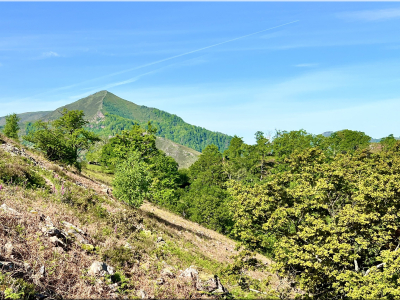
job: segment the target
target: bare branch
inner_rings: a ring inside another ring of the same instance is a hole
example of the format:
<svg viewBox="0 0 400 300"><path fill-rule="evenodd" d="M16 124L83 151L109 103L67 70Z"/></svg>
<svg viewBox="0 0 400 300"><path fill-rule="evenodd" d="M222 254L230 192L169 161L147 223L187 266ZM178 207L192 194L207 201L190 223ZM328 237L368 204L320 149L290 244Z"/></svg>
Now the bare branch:
<svg viewBox="0 0 400 300"><path fill-rule="evenodd" d="M382 267L387 264L385 263L380 263L382 264L378 264L376 267L377 269ZM369 273L371 269L371 268L367 270L364 276L367 276Z"/></svg>
<svg viewBox="0 0 400 300"><path fill-rule="evenodd" d="M359 270L359 268L358 263L356 259L354 259L355 271L358 272Z"/></svg>

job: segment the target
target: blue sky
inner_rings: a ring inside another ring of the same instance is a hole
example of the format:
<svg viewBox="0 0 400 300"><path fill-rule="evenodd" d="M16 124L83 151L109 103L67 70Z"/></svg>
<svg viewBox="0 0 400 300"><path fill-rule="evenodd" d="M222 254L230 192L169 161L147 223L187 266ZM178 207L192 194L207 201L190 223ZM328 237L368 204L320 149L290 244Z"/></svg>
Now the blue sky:
<svg viewBox="0 0 400 300"><path fill-rule="evenodd" d="M135 103L158 108L182 117L186 122L213 130L243 137L246 142L253 143L254 133L259 130L272 134L275 129L288 130L304 129L314 134L345 129L360 130L375 138L386 136L391 133L400 137L400 3L342 2L250 2L183 2L55 3L0 3L0 115L53 109L104 89Z"/></svg>

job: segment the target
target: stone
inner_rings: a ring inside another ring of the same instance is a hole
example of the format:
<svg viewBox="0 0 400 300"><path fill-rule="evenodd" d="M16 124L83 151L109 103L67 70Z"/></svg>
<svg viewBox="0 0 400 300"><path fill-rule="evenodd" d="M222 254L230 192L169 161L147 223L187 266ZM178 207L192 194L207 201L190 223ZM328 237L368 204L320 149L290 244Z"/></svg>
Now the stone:
<svg viewBox="0 0 400 300"><path fill-rule="evenodd" d="M39 269L39 273L43 276L45 275L46 269L45 271L45 266L44 265L40 267L42 268Z"/></svg>
<svg viewBox="0 0 400 300"><path fill-rule="evenodd" d="M6 243L4 247L5 249L5 255L6 257L10 257L12 254L14 248L13 245L9 242L7 243Z"/></svg>
<svg viewBox="0 0 400 300"><path fill-rule="evenodd" d="M158 237L157 239L157 243L161 243L164 242L165 243L164 239L162 237Z"/></svg>
<svg viewBox="0 0 400 300"><path fill-rule="evenodd" d="M87 236L87 235L84 231L72 224L68 222L64 221L61 222L63 226L67 229L68 229L68 232L75 233L79 233L80 235Z"/></svg>
<svg viewBox="0 0 400 300"><path fill-rule="evenodd" d="M141 298L142 299L146 299L146 297L147 297L145 292L143 290L139 290L138 292L137 290L137 296Z"/></svg>
<svg viewBox="0 0 400 300"><path fill-rule="evenodd" d="M54 227L54 224L52 222L50 217L48 215L45 219L46 225L48 227Z"/></svg>
<svg viewBox="0 0 400 300"><path fill-rule="evenodd" d="M49 237L51 238L49 239L51 243L52 243L57 247L59 247L66 248L66 244L58 238L55 236L51 236L53 237Z"/></svg>
<svg viewBox="0 0 400 300"><path fill-rule="evenodd" d="M5 204L4 204L0 206L0 209L4 211L4 212L14 216L21 216L22 214L15 210L9 207Z"/></svg>
<svg viewBox="0 0 400 300"><path fill-rule="evenodd" d="M84 238L78 233L73 230L68 230L67 234L70 236L74 237L79 243L84 244L88 244L88 241Z"/></svg>
<svg viewBox="0 0 400 300"><path fill-rule="evenodd" d="M228 293L228 290L221 284L220 280L217 275L216 275L209 277L208 280L207 280L203 282L199 280L196 285L196 288L199 290L214 293L223 294Z"/></svg>
<svg viewBox="0 0 400 300"><path fill-rule="evenodd" d="M180 277L189 278L191 278L197 280L198 276L198 273L196 269L192 266L190 266L190 267L186 269L186 270L181 273Z"/></svg>
<svg viewBox="0 0 400 300"><path fill-rule="evenodd" d="M105 276L106 274L113 275L115 271L114 272L114 268L110 266L103 262L96 261L94 262L93 262L88 271L88 275L93 276Z"/></svg>
<svg viewBox="0 0 400 300"><path fill-rule="evenodd" d="M174 278L175 276L171 270L170 268L165 268L161 271L161 275L171 278Z"/></svg>
<svg viewBox="0 0 400 300"><path fill-rule="evenodd" d="M63 254L65 252L63 248L61 247L53 247L52 250L57 253L59 254Z"/></svg>

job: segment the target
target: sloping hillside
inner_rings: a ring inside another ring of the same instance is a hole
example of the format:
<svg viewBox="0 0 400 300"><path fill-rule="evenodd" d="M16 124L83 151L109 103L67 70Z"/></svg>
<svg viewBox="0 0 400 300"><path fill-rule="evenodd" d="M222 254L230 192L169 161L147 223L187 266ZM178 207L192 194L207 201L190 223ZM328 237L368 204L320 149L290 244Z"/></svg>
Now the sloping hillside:
<svg viewBox="0 0 400 300"><path fill-rule="evenodd" d="M200 157L201 153L188 147L175 143L172 141L161 137L157 137L156 144L157 148L165 152L169 156L175 159L179 166L179 168L188 168Z"/></svg>
<svg viewBox="0 0 400 300"><path fill-rule="evenodd" d="M248 273L254 278L268 281L268 287L263 293L250 291L244 292L236 284L230 283L230 277L220 272L230 260L233 253L234 241L212 231L148 204L137 211L113 198L111 189L105 185L44 160L39 153L33 153L3 138L6 143L0 146L0 241L0 298L50 299L73 298L167 298L214 298L230 294L237 297L263 298L278 295L283 282L260 272ZM267 264L267 259L260 257Z"/></svg>
<svg viewBox="0 0 400 300"><path fill-rule="evenodd" d="M94 94L59 108L52 112L51 112L44 117L44 120L54 120L59 118L60 114L59 112L66 108L69 110L83 110L85 114L85 118L91 122L102 109L103 105L103 100L107 93L107 91L101 91Z"/></svg>
<svg viewBox="0 0 400 300"><path fill-rule="evenodd" d="M30 112L19 114L18 115L19 119L20 117L20 123L31 122L38 121L36 120L42 119L52 111L40 111L38 112ZM6 122L5 117L4 115L4 117L0 117L0 126L4 126Z"/></svg>
<svg viewBox="0 0 400 300"><path fill-rule="evenodd" d="M227 148L232 137L223 133L213 132L198 126L190 125L177 116L158 109L138 105L134 103L123 99L107 91L101 91L60 108L42 117L45 120L53 120L60 117L60 112L64 108L71 110L83 110L85 114L85 118L91 122L90 126L92 130L104 136L112 135L119 132L124 129L128 129L132 122L138 123L145 127L149 121L158 129L157 136L162 137L200 152L208 145L213 144L217 145L222 152ZM108 124L111 130L103 130Z"/></svg>

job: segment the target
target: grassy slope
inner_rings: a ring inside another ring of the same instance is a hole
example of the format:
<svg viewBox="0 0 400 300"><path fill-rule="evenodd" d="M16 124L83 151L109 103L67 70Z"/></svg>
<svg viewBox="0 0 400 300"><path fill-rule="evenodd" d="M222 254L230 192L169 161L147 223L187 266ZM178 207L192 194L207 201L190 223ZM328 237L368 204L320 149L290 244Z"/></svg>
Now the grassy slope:
<svg viewBox="0 0 400 300"><path fill-rule="evenodd" d="M50 111L41 111L37 112L30 112L19 114L17 114L20 119L20 123L31 122L36 121L42 118L46 115L50 113ZM5 122L5 117L0 117L0 126L4 126L6 121Z"/></svg>
<svg viewBox="0 0 400 300"><path fill-rule="evenodd" d="M148 121L152 121L159 130L157 134L159 136L168 138L173 141L180 144L185 145L184 139L182 139L182 135L192 136L198 139L199 143L194 146L186 145L201 151L205 146L212 143L204 138L206 134L215 134L218 138L218 142L220 145L222 151L227 148L232 137L222 133L216 132L212 132L203 128L186 123L183 119L177 116L158 109L144 106L140 106L129 101L123 99L109 92L108 91L104 99L102 112L120 116L124 118L133 120L141 125L146 125ZM200 147L200 143L204 144ZM222 143L219 141L225 141Z"/></svg>
<svg viewBox="0 0 400 300"><path fill-rule="evenodd" d="M188 147L178 144L170 140L161 137L157 137L156 144L157 148L165 152L167 155L173 157L178 164L180 168L189 168L199 157L201 153Z"/></svg>
<svg viewBox="0 0 400 300"><path fill-rule="evenodd" d="M8 273L0 272L0 299L3 288L12 287L18 290L16 278L22 278L27 291L27 283L37 292L52 293L56 296L72 298L116 298L121 296L136 297L139 290L143 290L148 297L163 298L184 298L201 297L191 281L179 277L180 272L192 265L201 273L202 278L218 273L224 265L231 261L230 256L235 253L233 241L215 232L147 203L137 211L111 197L104 191L105 187L92 178L74 173L47 161L38 153L26 150L27 154L40 162L42 168L33 166L28 160L4 152L0 146L0 180L5 177L5 172L14 171L17 176L21 176L21 172L28 170L44 179L40 188L29 189L4 182L0 194L0 205L4 204L16 210L21 215L17 216L0 211L0 239L4 244L10 243L14 246L13 257L7 256L6 249L0 246L0 260L29 265L24 266L21 273ZM48 237L42 234L42 228L45 223L40 215L48 216L57 228L63 228L62 221L66 221L80 228L87 233L86 239L97 249L93 251L85 251L78 242L72 242L68 248L64 250L51 244ZM116 288L110 279L98 280L86 273L92 262L97 260L106 262L116 268L122 280L113 279L117 284ZM231 286L229 277L220 276L222 283L237 297L266 298L259 294L241 291L237 286ZM43 265L46 271L44 277L40 278L36 276ZM251 273L254 278L267 278L261 273ZM276 279L271 281L269 288L276 288L278 283ZM172 276L162 275L166 267L172 272ZM155 241L161 236L165 240L166 244L159 244ZM124 247L127 241L131 244L132 250ZM165 279L162 285L156 283L161 278ZM141 224L144 230L136 229ZM13 142L3 137L9 144ZM5 164L5 168L1 168L1 163ZM61 193L62 186L65 192ZM7 165L15 167L10 169Z"/></svg>
<svg viewBox="0 0 400 300"><path fill-rule="evenodd" d="M60 118L60 113L57 111L62 111L63 108L67 108L69 110L83 110L85 114L85 118L88 120L93 120L96 116L99 111L101 111L103 103L103 99L107 92L105 91L101 91L94 94L84 98L72 103L59 108L45 116L45 120L52 120Z"/></svg>

